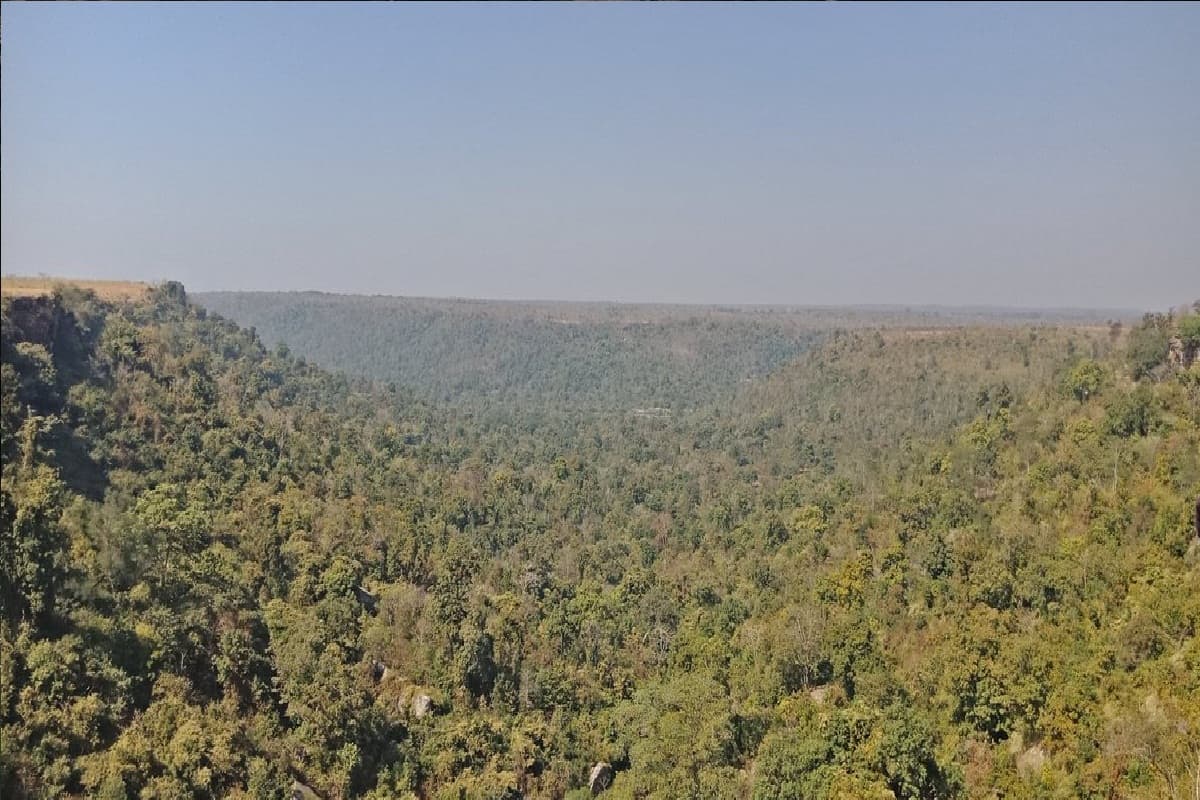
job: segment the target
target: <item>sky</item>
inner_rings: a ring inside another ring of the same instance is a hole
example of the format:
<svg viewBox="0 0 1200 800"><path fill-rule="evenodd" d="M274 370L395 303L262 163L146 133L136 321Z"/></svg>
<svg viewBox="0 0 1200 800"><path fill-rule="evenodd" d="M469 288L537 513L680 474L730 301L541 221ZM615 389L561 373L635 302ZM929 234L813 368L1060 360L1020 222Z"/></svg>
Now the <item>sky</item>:
<svg viewBox="0 0 1200 800"><path fill-rule="evenodd" d="M181 281L191 290L309 290L430 296L717 303L847 304L876 303L1161 309L1200 298L1200 4L991 5L795 4L5 4L0 13L0 265L4 274Z"/></svg>

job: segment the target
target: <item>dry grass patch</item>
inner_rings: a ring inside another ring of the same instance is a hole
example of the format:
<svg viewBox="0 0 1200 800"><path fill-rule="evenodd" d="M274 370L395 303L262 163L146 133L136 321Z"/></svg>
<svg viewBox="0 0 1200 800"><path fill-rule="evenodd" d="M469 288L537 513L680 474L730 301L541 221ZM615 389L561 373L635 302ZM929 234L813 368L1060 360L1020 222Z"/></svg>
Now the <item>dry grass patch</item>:
<svg viewBox="0 0 1200 800"><path fill-rule="evenodd" d="M87 280L52 277L30 277L4 276L0 281L0 296L38 296L50 294L58 285L70 285L93 291L102 300L119 300L141 298L149 289L151 284L134 281L96 280Z"/></svg>

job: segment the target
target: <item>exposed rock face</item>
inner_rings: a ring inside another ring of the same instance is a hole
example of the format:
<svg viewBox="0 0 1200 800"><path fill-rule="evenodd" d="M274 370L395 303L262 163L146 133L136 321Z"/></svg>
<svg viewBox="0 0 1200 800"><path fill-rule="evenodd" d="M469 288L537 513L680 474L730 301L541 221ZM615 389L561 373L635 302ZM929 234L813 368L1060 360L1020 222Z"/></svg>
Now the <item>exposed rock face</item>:
<svg viewBox="0 0 1200 800"><path fill-rule="evenodd" d="M366 608L368 612L373 614L377 611L378 598L363 587L355 587L356 599Z"/></svg>
<svg viewBox="0 0 1200 800"><path fill-rule="evenodd" d="M414 717L421 718L434 712L434 707L432 699L429 695L423 694L418 694L412 698L411 709Z"/></svg>
<svg viewBox="0 0 1200 800"><path fill-rule="evenodd" d="M1190 368L1200 355L1200 350L1192 344L1186 343L1178 336L1174 336L1169 340L1168 363L1173 367L1184 369Z"/></svg>
<svg viewBox="0 0 1200 800"><path fill-rule="evenodd" d="M42 345L53 354L61 332L66 328L73 327L74 321L71 315L56 306L50 297L14 297L11 302L11 320L18 340Z"/></svg>
<svg viewBox="0 0 1200 800"><path fill-rule="evenodd" d="M294 780L291 789L290 800L321 800L319 795L313 789L297 780Z"/></svg>
<svg viewBox="0 0 1200 800"><path fill-rule="evenodd" d="M606 789L611 784L613 777L613 769L610 763L604 762L599 762L592 768L589 779L589 787L593 795L597 795Z"/></svg>

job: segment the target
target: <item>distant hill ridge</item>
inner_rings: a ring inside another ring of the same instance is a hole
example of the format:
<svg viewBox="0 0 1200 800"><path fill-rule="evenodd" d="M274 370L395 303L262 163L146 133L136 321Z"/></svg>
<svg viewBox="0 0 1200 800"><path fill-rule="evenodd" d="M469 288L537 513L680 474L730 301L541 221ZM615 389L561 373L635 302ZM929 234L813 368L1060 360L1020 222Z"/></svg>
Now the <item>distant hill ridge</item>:
<svg viewBox="0 0 1200 800"><path fill-rule="evenodd" d="M471 405L522 404L529 407L583 409L696 408L731 397L738 387L760 379L797 358L833 330L851 328L950 328L971 325L1040 325L1105 326L1110 320L1130 318L1128 312L1080 311L879 308L591 303L344 295L309 292L222 292L192 294L194 300L212 311L257 331L269 345L285 344L298 355L326 367L405 386L428 400Z"/></svg>
<svg viewBox="0 0 1200 800"><path fill-rule="evenodd" d="M1113 320L1130 321L1140 318L1144 311L1136 308L1028 307L981 304L963 305L925 304L820 304L688 303L598 300L502 299L449 296L444 297L379 293L347 293L316 290L290 291L218 291L189 293L199 302L214 306L229 303L235 299L286 302L304 299L332 303L355 302L367 300L388 304L450 309L467 306L500 315L565 313L572 317L591 318L595 315L605 319L627 315L631 317L649 312L675 317L722 315L738 316L759 314L795 316L800 323L823 327L834 321L843 326L908 326L924 320L940 320L946 324L1099 323Z"/></svg>

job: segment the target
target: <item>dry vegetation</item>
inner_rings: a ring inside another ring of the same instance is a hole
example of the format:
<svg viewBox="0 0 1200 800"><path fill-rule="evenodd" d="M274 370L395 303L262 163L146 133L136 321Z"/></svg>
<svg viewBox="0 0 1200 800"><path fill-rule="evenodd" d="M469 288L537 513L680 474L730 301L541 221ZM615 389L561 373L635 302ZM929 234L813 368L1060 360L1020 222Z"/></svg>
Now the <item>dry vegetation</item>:
<svg viewBox="0 0 1200 800"><path fill-rule="evenodd" d="M360 297L318 316L282 297L289 336L319 323L363 356L423 359L422 377L477 405L449 408L322 371L189 301L182 285L167 282L138 301L104 303L79 290L0 306L0 793L2 798L322 797L331 800L589 800L607 772L603 800L692 797L714 800L1196 799L1196 735L1200 722L1200 573L1191 504L1200 493L1200 368L1168 361L1170 339L1200 349L1200 313L1149 315L1121 337L1059 325L970 325L921 339L863 327L800 342L795 359L768 322L659 321L630 347L628 325L471 317ZM708 391L705 406L667 408L653 399L668 378L666 395ZM706 362L679 366L662 347L695 346ZM500 382L468 382L490 367ZM774 369L750 373L747 355Z"/></svg>
<svg viewBox="0 0 1200 800"><path fill-rule="evenodd" d="M38 296L50 294L59 285L70 285L93 291L101 300L110 301L142 298L150 287L150 284L135 281L85 280L55 277L30 277L4 276L0 283L0 296Z"/></svg>

